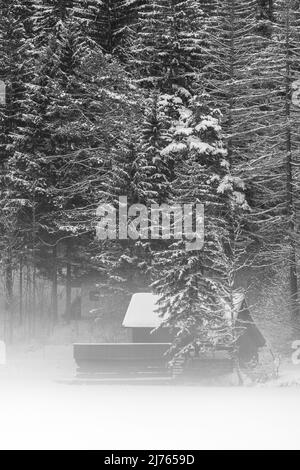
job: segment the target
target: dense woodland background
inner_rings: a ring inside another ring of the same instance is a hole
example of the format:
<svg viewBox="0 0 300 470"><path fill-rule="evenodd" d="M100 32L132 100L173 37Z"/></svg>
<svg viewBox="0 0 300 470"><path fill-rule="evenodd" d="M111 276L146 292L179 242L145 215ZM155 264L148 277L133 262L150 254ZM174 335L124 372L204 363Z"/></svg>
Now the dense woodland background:
<svg viewBox="0 0 300 470"><path fill-rule="evenodd" d="M172 313L167 323L178 329L173 352L185 355L189 350L235 344L238 334L230 321L224 319L224 304L233 312L233 291L243 286L260 319L267 319L275 336L287 324L292 337L298 330L299 302L298 285L299 267L300 34L300 2L295 0L25 0L0 1L0 79L6 86L6 104L0 105L0 252L3 300L1 318L3 334L12 341L21 325L27 339L39 335L40 325L47 325L46 336L59 321L59 291L64 288L64 323L71 322L74 317L73 291L90 278L98 282L102 305L114 312L123 295L152 289L161 294L161 313ZM129 203L157 204L204 203L206 216L205 245L201 252L188 252L181 241L100 241L95 240L96 209L100 202L116 202L119 196L127 196Z"/></svg>

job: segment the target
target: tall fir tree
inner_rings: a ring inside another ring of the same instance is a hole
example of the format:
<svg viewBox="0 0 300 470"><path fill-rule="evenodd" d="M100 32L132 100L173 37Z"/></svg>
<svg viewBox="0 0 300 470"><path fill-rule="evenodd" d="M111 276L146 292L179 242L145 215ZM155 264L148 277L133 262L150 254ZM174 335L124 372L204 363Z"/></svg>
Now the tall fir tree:
<svg viewBox="0 0 300 470"><path fill-rule="evenodd" d="M202 45L204 24L204 13L198 1L190 0L162 0L154 2L147 2L139 8L138 33L131 49L131 65L138 81L145 87L156 88L162 92L172 93L174 88L182 88L183 93L190 94L192 86L198 79L202 65L201 49Z"/></svg>
<svg viewBox="0 0 300 470"><path fill-rule="evenodd" d="M1 207L1 260L4 273L4 279L6 302L6 311L8 318L5 325L9 325L9 336L11 340L13 317L12 300L13 294L13 266L19 252L20 240L23 236L18 232L16 220L20 205L15 199L10 190L8 182L9 174L8 162L14 151L14 147L22 138L22 131L26 126L26 114L30 105L30 97L28 93L32 76L33 57L32 52L32 45L29 33L31 21L31 2L15 2L11 5L4 1L0 5L1 18L0 47L0 63L1 69L0 78L5 86L5 99L0 109L0 167L1 189L0 201Z"/></svg>
<svg viewBox="0 0 300 470"><path fill-rule="evenodd" d="M157 254L155 266L157 279L152 286L160 296L158 309L164 320L164 324L170 326L176 333L176 339L171 349L172 357L190 356L220 347L231 348L234 355L238 337L235 327L235 315L232 301L233 289L228 277L229 263L224 261L230 235L230 226L231 214L236 208L245 209L247 205L243 191L243 184L230 175L230 167L223 141L219 122L220 118L218 111L213 111L207 106L205 97L195 96L187 108L182 104L178 120L174 125L172 142L164 149L163 154L173 153L177 163L175 172L176 178L173 183L173 196L169 202L185 211L184 226L187 237L185 241L175 241L163 252ZM201 211L197 213L197 236L195 232L195 225L188 226L188 216L192 222L193 211L196 205L204 205L204 217ZM187 247L186 242L191 240L192 232L196 238L205 233L203 246ZM224 314L229 311L229 317Z"/></svg>
<svg viewBox="0 0 300 470"><path fill-rule="evenodd" d="M32 85L33 104L30 111L34 118L24 133L23 138L10 160L11 185L19 198L30 208L26 223L33 224L33 219L38 232L34 237L43 256L48 252L48 277L53 279L53 289L57 292L57 281L58 264L56 259L57 245L71 241L75 253L77 245L83 247L82 236L88 249L89 244L93 239L93 229L95 213L98 201L97 191L109 162L109 156L112 148L116 143L125 121L129 121L134 106L128 97L130 89L133 95L133 89L125 73L114 58L105 58L100 48L95 48L85 36L84 24L76 16L68 3L61 5L44 1L42 9L38 3L35 17L36 47L36 59L35 79ZM53 308L53 316L57 317L57 300Z"/></svg>
<svg viewBox="0 0 300 470"><path fill-rule="evenodd" d="M276 270L283 266L289 270L290 310L294 313L299 312L298 277L297 273L298 243L297 229L299 190L297 166L299 138L298 127L299 104L298 99L298 78L299 74L298 55L298 44L300 31L299 14L299 2L288 1L284 2L273 2L274 16L271 26L271 35L265 39L264 46L255 64L260 71L260 80L257 88L262 98L257 120L260 126L257 136L257 148L256 157L253 161L249 177L255 190L254 203L255 210L253 217L258 236L263 240L262 251L264 264L276 266Z"/></svg>
<svg viewBox="0 0 300 470"><path fill-rule="evenodd" d="M223 113L222 125L228 136L227 141L232 169L235 175L242 177L247 183L248 200L253 210L248 220L247 228L252 235L252 250L261 253L257 256L258 266L281 266L287 258L290 272L291 311L297 311L297 286L295 220L295 202L297 198L297 186L294 174L292 148L297 146L298 139L294 124L296 107L292 105L293 84L297 77L297 61L296 57L298 34L297 6L292 2L285 3L279 2L255 2L246 0L242 2L216 2L215 14L209 22L207 43L208 60L204 72L204 80L208 89Z"/></svg>
<svg viewBox="0 0 300 470"><path fill-rule="evenodd" d="M127 129L113 153L112 166L106 182L103 186L102 201L111 204L115 207L119 208L119 198L126 198L127 206L124 211L135 205L138 213L129 215L128 223L123 221L125 223L128 236L118 242L107 242L112 249L108 251L111 265L110 274L111 279L122 281L123 285L131 291L143 289L149 289L151 282L151 269L153 253L159 246L150 240L150 209L152 204L160 204L166 201L170 188L170 177L169 160L161 155L161 151L168 141L169 119L166 112L164 99L156 94L145 101L144 118L141 123L137 123L135 130L129 135ZM137 236L133 236L129 228L139 214L139 207L142 211L139 216L144 218L142 225L148 227L142 234L137 226ZM120 227L116 227L119 234L120 234ZM145 207L147 214L143 211Z"/></svg>
<svg viewBox="0 0 300 470"><path fill-rule="evenodd" d="M86 33L97 45L101 47L104 53L111 54L126 62L127 56L127 51L130 46L133 37L135 33L135 26L137 18L137 10L142 0L133 0L129 1L123 0L75 0L75 12L76 16L84 20L86 25Z"/></svg>

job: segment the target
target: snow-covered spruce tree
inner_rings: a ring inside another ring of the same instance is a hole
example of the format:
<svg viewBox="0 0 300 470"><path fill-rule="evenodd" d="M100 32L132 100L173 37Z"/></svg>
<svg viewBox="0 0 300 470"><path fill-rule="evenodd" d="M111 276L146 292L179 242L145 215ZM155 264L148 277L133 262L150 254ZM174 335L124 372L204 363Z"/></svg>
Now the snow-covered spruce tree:
<svg viewBox="0 0 300 470"><path fill-rule="evenodd" d="M47 126L50 116L48 107L51 100L51 87L59 69L64 47L62 39L65 31L64 26L68 11L64 6L69 7L70 2L62 4L36 1L33 6L35 11L32 17L34 38L34 62L31 68L31 79L27 94L30 99L25 115L26 125L20 131L20 138L15 144L8 162L8 183L10 190L14 195L15 201L20 201L22 206L18 216L18 223L25 231L27 235L24 241L26 261L33 268L33 292L35 291L38 251L41 247L40 236L53 244L53 237L49 233L55 224L49 214L53 209L53 202L51 198L51 188L55 184L54 169L50 162L46 162L45 156L51 152L52 135ZM32 311L36 312L34 293ZM51 266L51 276L53 270Z"/></svg>
<svg viewBox="0 0 300 470"><path fill-rule="evenodd" d="M163 203L168 200L171 189L171 183L174 177L174 162L170 155L162 155L161 151L164 149L170 140L169 130L172 125L174 117L178 112L176 102L172 95L162 95L154 91L146 101L144 121L141 130L141 155L143 155L143 165L146 172L146 178L141 180L139 184L140 190L145 185L149 187L152 193L145 193L144 201L146 205Z"/></svg>
<svg viewBox="0 0 300 470"><path fill-rule="evenodd" d="M21 2L17 1L12 4L1 0L0 5L0 78L6 86L6 102L0 106L0 192L1 216L0 220L1 228L1 261L3 269L6 300L6 312L8 317L9 335L11 339L13 316L12 306L13 288L13 269L14 263L18 257L21 240L25 234L17 230L16 218L20 207L10 190L8 183L8 162L15 145L21 138L22 130L26 125L26 115L30 100L28 94L29 84L32 76L31 72L32 60L32 47L29 36L30 24L31 2Z"/></svg>
<svg viewBox="0 0 300 470"><path fill-rule="evenodd" d="M48 2L45 9L38 9L35 20L37 65L36 79L33 85L35 118L10 162L10 171L13 185L19 192L19 197L26 201L35 200L35 222L38 229L38 237L41 253L39 258L46 257L49 261L38 267L52 279L55 299L57 288L57 244L65 244L67 240L71 241L75 253L77 248L83 251L82 256L85 260L89 245L94 236L93 227L96 207L98 202L97 193L99 185L108 165L111 148L115 145L125 122L131 122L130 114L135 105L129 98L129 87L132 97L134 92L125 74L119 64L112 58L106 59L99 48L90 48L90 41L84 37L81 21L75 18L70 7L63 10ZM43 26L50 18L53 19L45 31ZM55 317L57 309L54 304L52 313ZM28 216L29 222L33 217L32 213Z"/></svg>
<svg viewBox="0 0 300 470"><path fill-rule="evenodd" d="M137 9L142 0L133 0L129 1L123 0L75 0L75 14L80 18L85 20L87 35L101 47L104 53L112 54L122 60L126 60L129 47L134 34L134 27L137 17Z"/></svg>
<svg viewBox="0 0 300 470"><path fill-rule="evenodd" d="M261 255L258 266L278 267L287 259L290 275L291 311L297 311L297 295L296 245L296 214L298 186L294 162L297 152L298 140L297 123L297 108L291 101L297 90L298 69L297 58L299 33L298 2L273 2L269 11L274 15L256 14L257 3L246 0L242 2L227 1L216 3L216 9L208 31L208 60L204 74L206 86L225 115L221 124L228 136L227 142L233 174L242 176L247 185L248 199L253 210L249 222L249 229L252 234L253 250L260 251Z"/></svg>
<svg viewBox="0 0 300 470"><path fill-rule="evenodd" d="M164 98L154 93L151 97L145 100L144 107L144 116L140 115L140 121L130 135L126 129L116 148L113 152L111 161L112 167L103 184L103 190L101 194L101 202L108 202L118 208L120 197L127 197L128 208L135 204L143 204L146 208L150 209L151 204L161 204L167 200L170 189L170 172L169 157L163 157L160 152L169 142L168 130L170 126L169 117L166 113L166 104ZM139 236L106 243L108 250L104 249L99 259L107 259L110 273L110 284L117 280L115 284L132 291L149 288L151 281L151 270L153 251L159 248L160 244L149 239L150 229L150 212L146 214L140 214L144 218L143 223L149 227L144 236ZM128 228L139 214L129 215Z"/></svg>
<svg viewBox="0 0 300 470"><path fill-rule="evenodd" d="M215 5L215 0L201 0L199 1L200 5L201 9L202 9L206 16L208 16L208 17L213 13Z"/></svg>
<svg viewBox="0 0 300 470"><path fill-rule="evenodd" d="M284 242L290 276L290 292L291 300L290 304L292 313L300 313L299 301L299 282L297 272L297 262L299 254L299 236L297 228L299 219L299 194L300 189L298 168L300 136L299 131L299 121L300 109L298 97L299 91L299 60L300 20L299 1L288 0L287 2L274 2L274 10L278 20L274 19L279 27L277 34L280 42L281 55L283 59L280 69L283 73L283 78L281 86L284 90L281 108L283 117L277 132L278 144L278 150L281 154L283 159L281 165L284 184L283 188L284 196L283 202L285 209L282 214L284 233ZM277 185L275 195L280 191Z"/></svg>
<svg viewBox="0 0 300 470"><path fill-rule="evenodd" d="M227 152L224 146L220 125L220 116L218 111L213 111L206 105L204 97L191 98L188 108L182 105L179 118L172 129L173 141L163 150L162 155L172 154L177 163L175 167L176 178L173 183L173 195L169 202L175 205L192 204L203 204L205 209L205 221L197 221L204 224L205 236L204 247L200 250L187 250L186 242L180 240L172 242L164 252L158 253L155 262L155 273L157 278L152 287L160 296L159 311L164 319L164 323L172 328L177 333L171 352L173 357L189 356L220 347L229 348L235 354L239 333L234 326L234 311L232 297L233 288L232 277L229 273L233 269L224 252L229 249L230 225L235 211L247 209L247 205L243 191L243 184L231 176ZM229 316L225 316L225 311L229 312Z"/></svg>
<svg viewBox="0 0 300 470"><path fill-rule="evenodd" d="M0 78L6 85L6 103L1 108L1 161L5 162L10 154L12 142L18 137L17 133L17 129L24 126L24 117L22 113L26 108L28 100L27 95L28 87L31 77L30 73L32 64L32 48L23 22L29 21L30 10L24 7L23 2L16 2L12 5L8 5L6 1L0 2L1 13L0 52L1 69Z"/></svg>
<svg viewBox="0 0 300 470"><path fill-rule="evenodd" d="M202 76L205 88L210 94L214 106L223 112L222 127L227 135L227 146L229 153L229 158L234 168L241 163L244 165L248 155L246 151L253 142L252 134L255 127L257 106L256 84L258 79L258 73L253 63L256 54L260 48L260 37L256 34L257 20L257 0L243 0L238 2L234 0L216 1L213 15L207 20L205 56L205 65Z"/></svg>
<svg viewBox="0 0 300 470"><path fill-rule="evenodd" d="M191 91L192 84L197 80L202 66L201 49L204 25L203 20L204 14L198 1L192 0L159 0L152 2L147 2L139 8L138 32L131 49L131 64L133 73L137 79L143 86L152 88L156 87L162 92L170 93L175 88L181 87L185 90Z"/></svg>
<svg viewBox="0 0 300 470"><path fill-rule="evenodd" d="M272 145L272 139L265 145L266 140L265 134L270 134L275 125L276 115L276 110L268 105L267 95L272 102L277 92L271 81L277 80L278 76L273 64L278 60L273 56L271 60L267 48L270 41L271 25L269 18L261 14L257 1L245 0L239 2L228 0L215 2L214 13L207 21L207 30L205 54L207 57L203 73L204 86L212 98L213 106L221 109L223 116L221 121L230 163L232 175L243 180L246 186L247 201L251 205L253 217L258 207L263 217L268 217L264 211L268 208L261 205L263 200L259 187L262 181L262 189L265 185L263 172L256 169L263 164L265 154L269 153L268 146ZM248 214L247 223L242 225L249 249L248 253L256 257L257 265L272 264L272 260L265 255L259 262L258 252L264 253L263 244L270 244L270 240L265 239L266 234L261 231L262 225L254 225L252 216ZM269 192L267 201L271 201L271 192ZM252 241L249 245L249 236Z"/></svg>
<svg viewBox="0 0 300 470"><path fill-rule="evenodd" d="M74 0L34 0L35 6L35 15L36 25L35 32L40 31L42 35L46 38L48 33L53 34L53 29L57 29L70 15L74 6Z"/></svg>
<svg viewBox="0 0 300 470"><path fill-rule="evenodd" d="M113 205L117 209L119 206L119 198L127 198L128 208L134 204L144 203L147 197L153 197L153 193L147 174L146 162L139 152L140 148L136 136L133 135L129 138L123 138L121 146L116 148L112 161L112 167L105 180L104 185L103 192L100 192L100 203L108 203ZM117 240L109 240L102 242L98 257L98 263L104 267L108 274L107 282L107 286L116 289L121 289L130 292L136 292L146 285L150 283L149 276L149 258L151 255L151 250L148 242L140 239L133 240L129 238L122 239L120 226L117 223L116 230L119 236ZM127 225L127 220L123 222L123 232Z"/></svg>
<svg viewBox="0 0 300 470"><path fill-rule="evenodd" d="M271 34L264 42L264 46L259 55L253 63L260 72L257 88L260 104L257 114L258 129L257 134L257 150L249 168L249 177L251 181L253 197L253 210L252 218L256 234L262 245L262 264L277 270L284 266L289 271L290 297L290 311L294 313L299 312L299 300L297 270L297 263L299 240L297 233L297 227L299 200L299 174L297 166L299 147L299 132L298 128L299 112L298 90L299 82L299 41L300 33L299 10L299 2L289 1L285 2L277 1L273 3L274 11L274 21L270 24Z"/></svg>

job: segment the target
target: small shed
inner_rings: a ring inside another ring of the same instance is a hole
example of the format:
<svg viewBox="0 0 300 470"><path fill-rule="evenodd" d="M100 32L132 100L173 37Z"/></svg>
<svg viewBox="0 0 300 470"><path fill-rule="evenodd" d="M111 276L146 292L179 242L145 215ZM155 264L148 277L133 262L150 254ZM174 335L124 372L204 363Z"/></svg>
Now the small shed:
<svg viewBox="0 0 300 470"><path fill-rule="evenodd" d="M123 327L131 329L133 343L172 343L172 335L171 330L165 327L159 328L162 323L162 318L160 318L157 312L157 308L159 296L149 293L135 293L132 297L123 322ZM247 305L244 292L240 290L236 290L233 295L234 317L236 324L236 328L241 330L242 333L238 341L239 350L239 354L241 361L246 362L257 356L258 350L266 344L265 340L254 321ZM230 319L232 314L229 306L224 304L224 317Z"/></svg>

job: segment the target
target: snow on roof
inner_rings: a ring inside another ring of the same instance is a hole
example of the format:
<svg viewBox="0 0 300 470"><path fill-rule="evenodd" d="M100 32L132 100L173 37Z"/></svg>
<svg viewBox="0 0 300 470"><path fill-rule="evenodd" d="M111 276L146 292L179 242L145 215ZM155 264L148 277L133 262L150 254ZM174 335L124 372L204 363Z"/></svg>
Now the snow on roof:
<svg viewBox="0 0 300 470"><path fill-rule="evenodd" d="M128 309L123 322L123 327L136 328L157 328L162 324L162 320L156 312L157 306L157 302L160 296L149 293L137 293L132 296Z"/></svg>
<svg viewBox="0 0 300 470"><path fill-rule="evenodd" d="M159 296L151 293L135 293L132 297L123 322L123 327L134 328L157 328L161 325L162 321L157 312L156 313ZM233 296L234 314L235 319L236 319L241 308L244 300L245 299L244 292L239 290L234 292ZM224 306L225 318L231 319L231 307L227 304Z"/></svg>

